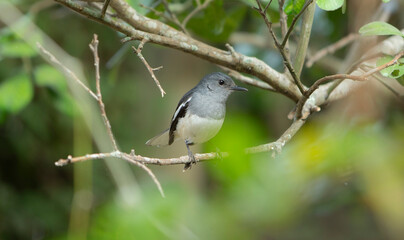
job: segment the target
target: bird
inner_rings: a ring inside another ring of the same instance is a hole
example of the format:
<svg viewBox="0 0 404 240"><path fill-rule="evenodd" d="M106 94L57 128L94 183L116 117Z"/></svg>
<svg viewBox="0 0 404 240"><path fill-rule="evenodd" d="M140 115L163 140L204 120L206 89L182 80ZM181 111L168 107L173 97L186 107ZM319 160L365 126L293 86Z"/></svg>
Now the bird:
<svg viewBox="0 0 404 240"><path fill-rule="evenodd" d="M184 167L184 171L191 168L192 164L196 164L195 158L189 146L196 144L203 143L214 137L219 131L224 121L226 109L226 102L228 98L233 91L248 91L248 89L237 86L234 82L231 77L221 72L215 72L205 75L196 86L190 90L181 98L171 119L170 127L156 136L146 142L147 145L159 147L169 145L179 140L184 141L187 149L190 162L186 163Z"/></svg>

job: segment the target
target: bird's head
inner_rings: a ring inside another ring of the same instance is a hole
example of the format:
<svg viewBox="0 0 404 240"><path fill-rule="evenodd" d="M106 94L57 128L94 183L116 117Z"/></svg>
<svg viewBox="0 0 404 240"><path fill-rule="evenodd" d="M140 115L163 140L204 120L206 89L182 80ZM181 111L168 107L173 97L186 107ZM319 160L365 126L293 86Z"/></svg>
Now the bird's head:
<svg viewBox="0 0 404 240"><path fill-rule="evenodd" d="M207 89L203 92L207 92L210 95L214 95L219 97L225 99L234 91L248 91L248 89L241 87L237 86L231 78L227 75L223 73L219 72L215 72L210 74L209 74L204 77L199 84L200 85L199 87L205 88Z"/></svg>

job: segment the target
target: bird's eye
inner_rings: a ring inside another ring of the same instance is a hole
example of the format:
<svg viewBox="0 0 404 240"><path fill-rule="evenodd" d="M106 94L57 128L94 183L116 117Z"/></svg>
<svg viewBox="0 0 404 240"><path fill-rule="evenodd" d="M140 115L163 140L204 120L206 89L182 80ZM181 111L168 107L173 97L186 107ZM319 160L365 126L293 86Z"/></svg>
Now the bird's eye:
<svg viewBox="0 0 404 240"><path fill-rule="evenodd" d="M219 84L222 85L224 84L224 80L219 80Z"/></svg>

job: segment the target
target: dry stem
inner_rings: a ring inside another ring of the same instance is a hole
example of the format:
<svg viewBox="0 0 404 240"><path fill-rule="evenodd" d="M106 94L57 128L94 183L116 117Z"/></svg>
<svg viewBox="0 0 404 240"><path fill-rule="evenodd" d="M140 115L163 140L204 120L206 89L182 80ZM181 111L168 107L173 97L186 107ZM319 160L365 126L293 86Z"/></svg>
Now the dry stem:
<svg viewBox="0 0 404 240"><path fill-rule="evenodd" d="M105 110L105 106L102 100L102 97L100 85L99 62L98 49L98 38L95 33L92 41L89 46L94 56L94 63L96 71L96 80L97 96L89 89L83 83L72 71L67 68L48 51L43 48L38 42L37 44L39 49L43 53L49 58L49 61L56 65L60 68L64 70L69 77L72 78L92 96L96 99L99 105L101 111L101 115L104 121L104 124L108 132L111 142L113 146L115 155L121 153L118 148L116 141L112 132L111 126L106 114ZM164 198L164 193L160 183L156 177L150 169L141 162L130 159L124 153L122 158L136 165L146 171L151 178L152 178L161 194ZM55 163L56 166L62 166L77 160L69 155L67 159L61 160ZM102 154L97 157L101 158L108 157L108 155ZM78 158L83 160L83 157ZM92 154L94 156L98 154L96 154ZM113 156L113 154L109 156Z"/></svg>
<svg viewBox="0 0 404 240"><path fill-rule="evenodd" d="M349 44L358 38L361 35L354 33L352 33L332 44L318 51L312 56L307 60L306 67L310 68L312 65L320 59L329 54L333 54L333 53Z"/></svg>
<svg viewBox="0 0 404 240"><path fill-rule="evenodd" d="M148 41L146 38L142 40L138 46L138 48L135 48L133 45L132 48L139 58L144 64L148 70L152 78L158 87L161 93L161 94L163 98L165 93L166 94L157 78L156 77L154 73L154 71L157 71L164 67L161 66L156 68L154 68L150 67L150 66L146 60L141 53L144 46L144 44Z"/></svg>

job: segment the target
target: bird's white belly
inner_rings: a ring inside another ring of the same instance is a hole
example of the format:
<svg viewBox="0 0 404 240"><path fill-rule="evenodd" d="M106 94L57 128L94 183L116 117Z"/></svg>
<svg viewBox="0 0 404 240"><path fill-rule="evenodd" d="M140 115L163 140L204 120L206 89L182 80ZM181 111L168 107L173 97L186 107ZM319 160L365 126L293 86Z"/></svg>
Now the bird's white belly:
<svg viewBox="0 0 404 240"><path fill-rule="evenodd" d="M224 119L219 120L210 118L203 118L195 115L191 115L191 116L187 114L184 118L180 119L178 123L176 133L178 137L188 141L196 144L205 142L211 139L217 134L221 127L223 123Z"/></svg>

